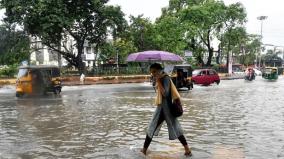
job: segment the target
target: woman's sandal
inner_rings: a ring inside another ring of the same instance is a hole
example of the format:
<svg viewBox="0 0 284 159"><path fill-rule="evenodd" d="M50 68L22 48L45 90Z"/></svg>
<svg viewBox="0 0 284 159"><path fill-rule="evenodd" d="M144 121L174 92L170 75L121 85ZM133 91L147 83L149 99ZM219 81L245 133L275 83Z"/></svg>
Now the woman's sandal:
<svg viewBox="0 0 284 159"><path fill-rule="evenodd" d="M187 158L188 157L192 156L191 148L188 148L184 154Z"/></svg>
<svg viewBox="0 0 284 159"><path fill-rule="evenodd" d="M146 155L146 152L147 150L143 148L139 151L142 153L145 155Z"/></svg>
<svg viewBox="0 0 284 159"><path fill-rule="evenodd" d="M191 150L190 152L186 152L184 155L187 157L191 157L192 155Z"/></svg>

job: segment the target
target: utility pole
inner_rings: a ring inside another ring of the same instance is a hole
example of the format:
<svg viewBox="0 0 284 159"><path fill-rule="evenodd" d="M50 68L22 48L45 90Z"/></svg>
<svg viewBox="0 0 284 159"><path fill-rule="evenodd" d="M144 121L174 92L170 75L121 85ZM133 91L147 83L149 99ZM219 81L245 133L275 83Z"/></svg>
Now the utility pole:
<svg viewBox="0 0 284 159"><path fill-rule="evenodd" d="M264 42L262 41L263 39L263 21L267 19L269 17L265 16L260 16L256 18L261 21L261 44ZM260 69L261 60L261 56L262 48L260 48L259 59L258 69L259 67ZM256 66L257 64L257 56L256 58Z"/></svg>

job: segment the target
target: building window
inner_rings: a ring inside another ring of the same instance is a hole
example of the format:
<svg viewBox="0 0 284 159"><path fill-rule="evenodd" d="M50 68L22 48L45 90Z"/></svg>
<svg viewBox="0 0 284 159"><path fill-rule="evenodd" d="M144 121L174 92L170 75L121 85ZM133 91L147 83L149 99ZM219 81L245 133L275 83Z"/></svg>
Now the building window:
<svg viewBox="0 0 284 159"><path fill-rule="evenodd" d="M40 62L39 63L39 64L43 64L44 60L44 55L42 49L41 51L37 51L35 52L36 54L36 61Z"/></svg>
<svg viewBox="0 0 284 159"><path fill-rule="evenodd" d="M91 47L87 47L87 54L91 54L92 52L92 48Z"/></svg>
<svg viewBox="0 0 284 159"><path fill-rule="evenodd" d="M58 59L58 52L53 50L49 50L49 61L57 61Z"/></svg>

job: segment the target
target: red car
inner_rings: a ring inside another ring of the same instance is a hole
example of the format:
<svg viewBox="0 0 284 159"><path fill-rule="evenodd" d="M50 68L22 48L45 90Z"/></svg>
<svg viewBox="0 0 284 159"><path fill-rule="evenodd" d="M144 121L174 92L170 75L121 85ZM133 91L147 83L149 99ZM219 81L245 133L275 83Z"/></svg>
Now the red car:
<svg viewBox="0 0 284 159"><path fill-rule="evenodd" d="M213 83L219 84L220 82L220 78L218 74L215 70L211 69L197 69L199 70L194 70L192 74L192 82L196 84L207 85L209 85Z"/></svg>

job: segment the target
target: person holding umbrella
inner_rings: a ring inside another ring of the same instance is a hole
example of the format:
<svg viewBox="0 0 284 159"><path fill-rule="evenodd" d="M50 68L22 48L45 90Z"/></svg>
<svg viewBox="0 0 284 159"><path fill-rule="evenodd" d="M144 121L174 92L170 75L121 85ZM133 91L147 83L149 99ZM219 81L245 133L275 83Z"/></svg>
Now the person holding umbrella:
<svg viewBox="0 0 284 159"><path fill-rule="evenodd" d="M171 114L169 106L170 106L172 99L172 93L179 93L177 92L171 92L171 79L167 74L163 72L163 69L161 65L157 63L155 63L150 66L150 71L153 76L156 80L157 92L157 97L155 103L157 106L148 127L146 137L143 148L142 147L141 152L145 155L154 135L158 135L158 133L162 125L163 121L166 121L168 129L169 137L170 140L174 140L177 139L181 142L184 147L185 153L183 153L187 156L191 156L192 155L191 151L183 134L183 131L179 122L178 119Z"/></svg>

